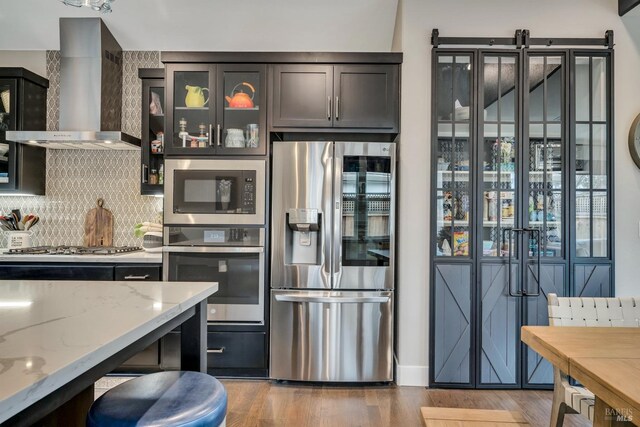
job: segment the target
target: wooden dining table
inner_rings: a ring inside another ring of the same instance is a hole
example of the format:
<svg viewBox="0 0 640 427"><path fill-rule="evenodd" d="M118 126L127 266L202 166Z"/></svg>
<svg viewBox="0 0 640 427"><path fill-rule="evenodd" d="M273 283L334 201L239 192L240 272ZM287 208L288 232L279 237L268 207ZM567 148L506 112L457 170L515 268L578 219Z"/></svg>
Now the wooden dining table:
<svg viewBox="0 0 640 427"><path fill-rule="evenodd" d="M562 371L578 381L595 395L594 426L640 425L640 328L613 327L531 326L523 326L521 332L522 341Z"/></svg>

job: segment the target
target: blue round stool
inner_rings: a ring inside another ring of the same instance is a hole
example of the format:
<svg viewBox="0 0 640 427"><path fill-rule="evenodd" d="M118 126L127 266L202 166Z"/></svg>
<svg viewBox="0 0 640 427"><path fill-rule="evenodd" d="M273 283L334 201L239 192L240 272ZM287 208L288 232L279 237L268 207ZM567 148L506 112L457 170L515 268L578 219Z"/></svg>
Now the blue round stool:
<svg viewBox="0 0 640 427"><path fill-rule="evenodd" d="M87 427L107 426L114 427L139 426L170 426L191 427L224 425L227 406L227 395L223 385L215 378L204 373L185 371L172 371L150 374L136 378L119 385L108 391L94 402L87 417Z"/></svg>

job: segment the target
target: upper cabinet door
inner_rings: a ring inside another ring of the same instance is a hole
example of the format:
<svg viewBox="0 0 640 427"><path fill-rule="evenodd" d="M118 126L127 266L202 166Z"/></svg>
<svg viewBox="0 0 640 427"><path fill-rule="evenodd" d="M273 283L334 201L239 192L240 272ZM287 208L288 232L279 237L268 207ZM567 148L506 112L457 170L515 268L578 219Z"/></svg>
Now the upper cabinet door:
<svg viewBox="0 0 640 427"><path fill-rule="evenodd" d="M165 135L165 153L170 154L189 154L210 155L215 154L216 144L220 143L221 132L217 132L216 111L216 100L218 96L216 90L215 65L205 64L169 64L166 68L166 103L168 107L166 112L165 123L167 128Z"/></svg>
<svg viewBox="0 0 640 427"><path fill-rule="evenodd" d="M266 155L266 66L258 64L220 64L218 68L217 97L218 119L215 127L220 136L216 141L216 154L225 155Z"/></svg>
<svg viewBox="0 0 640 427"><path fill-rule="evenodd" d="M341 65L334 67L334 127L347 128L372 128L397 129L399 105L399 88L398 67L394 65Z"/></svg>
<svg viewBox="0 0 640 427"><path fill-rule="evenodd" d="M309 127L320 128L333 127L333 66L327 65L276 65L273 69L273 82L272 127L296 127L300 128Z"/></svg>

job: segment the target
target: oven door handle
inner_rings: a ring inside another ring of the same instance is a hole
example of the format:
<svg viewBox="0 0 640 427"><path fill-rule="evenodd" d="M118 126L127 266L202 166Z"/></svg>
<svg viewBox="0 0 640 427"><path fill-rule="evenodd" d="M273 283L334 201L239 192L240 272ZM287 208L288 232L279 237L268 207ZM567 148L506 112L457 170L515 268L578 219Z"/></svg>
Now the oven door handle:
<svg viewBox="0 0 640 427"><path fill-rule="evenodd" d="M265 248L261 247L215 247L193 246L163 246L163 252L172 253L263 253Z"/></svg>
<svg viewBox="0 0 640 427"><path fill-rule="evenodd" d="M279 294L281 295L275 295L275 301L286 302L315 303L385 303L389 302L390 298L389 296L360 296L356 297L346 296L314 296L294 294Z"/></svg>

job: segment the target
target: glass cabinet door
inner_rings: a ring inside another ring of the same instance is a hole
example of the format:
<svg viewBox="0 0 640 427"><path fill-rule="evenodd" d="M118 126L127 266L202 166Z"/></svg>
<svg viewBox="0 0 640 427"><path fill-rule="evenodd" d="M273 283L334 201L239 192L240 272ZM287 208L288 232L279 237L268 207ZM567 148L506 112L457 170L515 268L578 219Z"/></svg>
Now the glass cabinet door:
<svg viewBox="0 0 640 427"><path fill-rule="evenodd" d="M216 128L216 111L215 66L206 64L168 64L167 69L167 76L168 104L173 107L167 112L166 123L168 128L165 137L165 151L170 154L214 154L216 142L219 141L219 133Z"/></svg>
<svg viewBox="0 0 640 427"><path fill-rule="evenodd" d="M437 111L437 141L435 145L436 173L435 183L436 215L435 254L439 257L470 257L470 228L472 199L471 194L471 176L473 169L470 161L471 149L471 125L474 112L472 94L473 79L472 58L467 53L458 55L442 55L438 57L435 71L437 82L435 98L435 107Z"/></svg>
<svg viewBox="0 0 640 427"><path fill-rule="evenodd" d="M224 155L262 155L266 153L266 99L265 94L266 66L246 64L242 65L218 65L218 91L217 95L218 119L216 126L220 126L220 134L216 142L216 153Z"/></svg>
<svg viewBox="0 0 640 427"><path fill-rule="evenodd" d="M16 101L16 80L10 79L0 79L0 190L5 189L12 188L15 177L15 162L13 158L15 155L15 143L5 141L5 131L12 130L16 130L16 112L17 108Z"/></svg>
<svg viewBox="0 0 640 427"><path fill-rule="evenodd" d="M481 82L483 89L481 93L481 104L483 110L480 114L483 125L480 129L480 161L478 165L482 167L481 180L482 198L482 225L481 232L483 257L508 257L510 245L514 259L517 253L514 236L509 230L517 226L518 186L517 174L520 167L518 163L517 108L520 95L518 89L518 57L513 55L486 54L482 59Z"/></svg>
<svg viewBox="0 0 640 427"><path fill-rule="evenodd" d="M16 122L16 112L17 108L16 101L16 91L17 87L16 80L12 79L0 79L0 132L17 129ZM0 139L4 139L4 134L0 138Z"/></svg>
<svg viewBox="0 0 640 427"><path fill-rule="evenodd" d="M163 160L165 141L164 129L165 107L165 89L163 80L150 79L148 80L143 80L143 100L147 103L143 107L143 115L142 144L142 195L162 194L164 181L164 164Z"/></svg>

